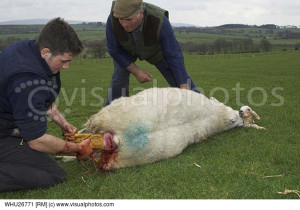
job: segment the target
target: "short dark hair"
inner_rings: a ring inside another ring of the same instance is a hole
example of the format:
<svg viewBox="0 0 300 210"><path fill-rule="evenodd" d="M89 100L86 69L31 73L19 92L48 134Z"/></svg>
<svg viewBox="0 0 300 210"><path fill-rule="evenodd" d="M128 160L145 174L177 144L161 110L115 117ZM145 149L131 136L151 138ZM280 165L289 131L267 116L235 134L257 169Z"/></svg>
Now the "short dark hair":
<svg viewBox="0 0 300 210"><path fill-rule="evenodd" d="M42 29L39 35L37 42L40 50L44 48L49 48L51 51L52 55L64 54L65 53L70 53L74 56L76 56L82 52L84 47L83 46L76 33L72 27L60 17L59 17L49 21Z"/></svg>

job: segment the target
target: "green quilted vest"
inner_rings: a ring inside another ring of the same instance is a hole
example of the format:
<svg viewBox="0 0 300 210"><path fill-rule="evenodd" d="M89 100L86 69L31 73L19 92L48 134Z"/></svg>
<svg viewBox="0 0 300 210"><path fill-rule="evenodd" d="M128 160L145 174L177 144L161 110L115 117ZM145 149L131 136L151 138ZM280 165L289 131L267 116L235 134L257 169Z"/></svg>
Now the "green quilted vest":
<svg viewBox="0 0 300 210"><path fill-rule="evenodd" d="M123 49L133 56L137 56L141 60L147 60L150 64L155 64L160 61L163 57L159 41L159 36L163 21L165 15L168 19L168 11L162 9L154 5L145 2L144 21L143 26L142 33L140 33L140 39L141 41L139 46L135 46L134 40L132 34L124 30L120 24L118 19L113 17L113 12L111 9L111 21L114 32ZM115 2L113 2L112 9L114 6Z"/></svg>

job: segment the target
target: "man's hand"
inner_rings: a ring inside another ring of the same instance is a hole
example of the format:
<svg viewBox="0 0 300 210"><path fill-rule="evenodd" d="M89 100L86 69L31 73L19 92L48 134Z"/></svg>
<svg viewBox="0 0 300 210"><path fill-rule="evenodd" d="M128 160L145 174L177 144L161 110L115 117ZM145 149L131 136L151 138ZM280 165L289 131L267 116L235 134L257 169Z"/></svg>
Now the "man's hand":
<svg viewBox="0 0 300 210"><path fill-rule="evenodd" d="M141 69L133 63L131 63L131 65L127 67L127 70L133 74L135 76L138 81L138 82L143 83L148 82L152 80L152 76L148 71Z"/></svg>
<svg viewBox="0 0 300 210"><path fill-rule="evenodd" d="M189 84L187 83L183 83L185 84L181 84L180 87L182 89L190 89Z"/></svg>
<svg viewBox="0 0 300 210"><path fill-rule="evenodd" d="M65 124L61 129L62 129L62 135L66 138L64 139L68 139L72 136L77 133L78 129L74 126L68 123L69 124Z"/></svg>
<svg viewBox="0 0 300 210"><path fill-rule="evenodd" d="M91 149L90 144L91 140L89 139L85 139L87 140L84 140L79 144L81 149L76 153L76 156L78 160L80 160L85 159L90 157L93 152L93 149Z"/></svg>
<svg viewBox="0 0 300 210"><path fill-rule="evenodd" d="M141 70L136 71L134 74L134 75L138 81L138 82L143 83L148 82L152 80L152 76L148 71L140 69Z"/></svg>
<svg viewBox="0 0 300 210"><path fill-rule="evenodd" d="M60 127L62 131L62 135L66 138L75 134L76 132L77 134L77 128L69 123L67 121L64 117L60 112L55 104L53 103L49 108L47 111L47 115Z"/></svg>

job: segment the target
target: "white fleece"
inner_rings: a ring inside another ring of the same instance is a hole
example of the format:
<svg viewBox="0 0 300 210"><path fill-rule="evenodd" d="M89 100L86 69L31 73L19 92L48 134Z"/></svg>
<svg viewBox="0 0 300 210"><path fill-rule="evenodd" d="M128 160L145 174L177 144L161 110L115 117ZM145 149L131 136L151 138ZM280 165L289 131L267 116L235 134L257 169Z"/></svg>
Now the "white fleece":
<svg viewBox="0 0 300 210"><path fill-rule="evenodd" d="M237 112L213 98L209 99L203 95L189 90L176 88L150 88L130 97L124 97L114 100L109 106L105 107L89 119L81 133L99 133L110 132L114 134L114 138L118 145L118 148L112 156L102 165L103 169L111 169L145 164L176 156L182 152L188 145L202 141L215 134L219 133L237 126L242 126L242 121Z"/></svg>

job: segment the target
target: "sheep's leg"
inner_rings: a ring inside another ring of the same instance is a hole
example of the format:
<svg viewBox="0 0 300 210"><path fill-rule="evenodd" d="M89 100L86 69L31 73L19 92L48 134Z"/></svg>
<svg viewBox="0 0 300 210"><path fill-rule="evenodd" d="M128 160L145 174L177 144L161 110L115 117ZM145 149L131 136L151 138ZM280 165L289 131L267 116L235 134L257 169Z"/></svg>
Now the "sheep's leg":
<svg viewBox="0 0 300 210"><path fill-rule="evenodd" d="M252 127L259 130L267 130L263 127L259 126L256 124L244 124L243 127Z"/></svg>
<svg viewBox="0 0 300 210"><path fill-rule="evenodd" d="M251 124L251 128L252 127L259 130L267 130L263 127L259 126L256 124Z"/></svg>

